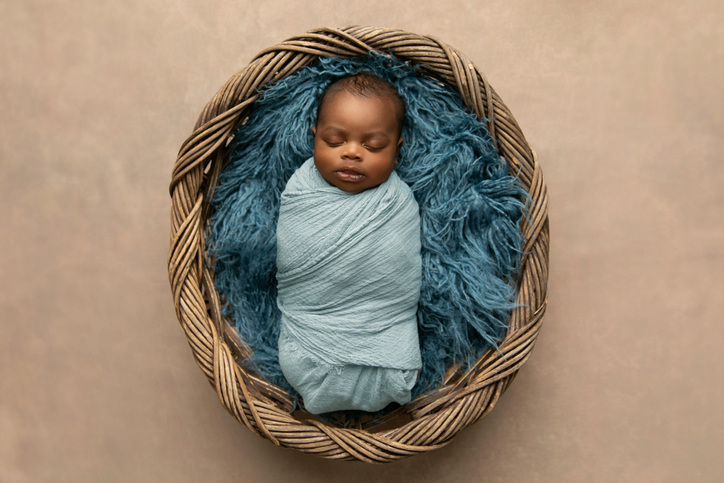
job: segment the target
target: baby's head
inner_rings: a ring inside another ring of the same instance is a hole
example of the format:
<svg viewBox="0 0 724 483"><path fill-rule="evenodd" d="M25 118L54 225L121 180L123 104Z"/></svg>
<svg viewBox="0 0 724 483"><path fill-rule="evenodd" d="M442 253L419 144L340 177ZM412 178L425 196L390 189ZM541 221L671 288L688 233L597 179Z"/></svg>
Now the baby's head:
<svg viewBox="0 0 724 483"><path fill-rule="evenodd" d="M397 157L403 140L401 134L404 117L404 101L394 87L386 81L372 73L362 72L336 81L329 85L320 96L316 124L312 129L314 136L314 161L319 172L328 183L347 192L355 193L376 187L388 179L397 163Z"/></svg>

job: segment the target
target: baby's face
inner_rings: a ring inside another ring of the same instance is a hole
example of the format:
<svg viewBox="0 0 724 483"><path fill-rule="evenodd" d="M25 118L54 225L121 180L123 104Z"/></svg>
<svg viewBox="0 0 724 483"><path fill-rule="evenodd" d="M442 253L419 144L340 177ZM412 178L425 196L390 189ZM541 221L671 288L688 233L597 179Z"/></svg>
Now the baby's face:
<svg viewBox="0 0 724 483"><path fill-rule="evenodd" d="M314 145L314 160L318 171L328 183L347 192L360 192L377 186L387 180L397 163L397 156L403 140L399 134L397 113L392 102L382 97L364 97L345 91L339 91L329 95L325 100L319 113L317 125L312 128L315 136Z"/></svg>

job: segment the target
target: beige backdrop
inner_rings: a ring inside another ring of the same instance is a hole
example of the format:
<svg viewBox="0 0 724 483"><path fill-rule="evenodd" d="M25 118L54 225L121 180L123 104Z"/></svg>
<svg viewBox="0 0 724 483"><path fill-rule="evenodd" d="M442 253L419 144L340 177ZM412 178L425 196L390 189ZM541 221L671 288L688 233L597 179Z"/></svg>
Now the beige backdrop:
<svg viewBox="0 0 724 483"><path fill-rule="evenodd" d="M339 1L75 1L9 0L0 3L0 274L0 482L302 481L721 482L724 478L724 329L724 254L724 165L724 3L720 1L548 1L365 1L347 5ZM467 54L487 76L517 118L540 159L549 187L552 244L548 315L533 355L492 414L441 450L385 466L331 462L276 447L250 433L225 412L196 364L174 314L166 271L170 201L167 189L175 156L207 99L260 50L316 26L387 25L437 37Z"/></svg>

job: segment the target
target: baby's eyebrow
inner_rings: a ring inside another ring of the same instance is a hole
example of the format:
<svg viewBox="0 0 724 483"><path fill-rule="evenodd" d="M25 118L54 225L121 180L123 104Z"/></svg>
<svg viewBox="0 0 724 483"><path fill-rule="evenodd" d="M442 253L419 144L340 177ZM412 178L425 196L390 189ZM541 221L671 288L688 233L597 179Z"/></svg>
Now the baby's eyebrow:
<svg viewBox="0 0 724 483"><path fill-rule="evenodd" d="M321 135L345 135L345 136L349 134L347 130L341 127L332 125L330 126L326 126L317 132ZM390 139L389 134L384 131L373 131L371 132L365 132L362 137L365 139L371 139L389 141Z"/></svg>
<svg viewBox="0 0 724 483"><path fill-rule="evenodd" d="M386 132L374 132L366 134L366 137L370 138L377 137L387 139L390 137Z"/></svg>
<svg viewBox="0 0 724 483"><path fill-rule="evenodd" d="M326 126L319 132L326 133L345 133L347 132L343 129L339 127L333 126Z"/></svg>

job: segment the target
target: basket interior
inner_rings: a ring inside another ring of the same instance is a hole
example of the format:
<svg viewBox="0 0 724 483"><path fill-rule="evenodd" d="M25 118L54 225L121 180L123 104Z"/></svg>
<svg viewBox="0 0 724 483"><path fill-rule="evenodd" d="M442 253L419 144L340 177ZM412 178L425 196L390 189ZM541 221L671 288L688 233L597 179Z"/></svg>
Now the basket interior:
<svg viewBox="0 0 724 483"><path fill-rule="evenodd" d="M422 230L423 282L418 313L418 324L424 365L414 395L434 390L443 380L450 367L466 367L504 336L514 299L523 239L520 230L526 192L509 172L508 164L498 153L484 122L468 111L457 91L411 66L388 55L374 54L354 59L325 58L266 88L243 123L234 131L227 162L213 191L212 211L208 221L207 252L215 274L215 286L223 301L223 315L235 328L243 344L251 349L248 359L240 362L244 368L296 396L281 374L277 358L279 312L276 306L275 266L275 227L281 192L294 170L311 155L313 138L310 128L314 123L317 98L326 85L339 76L363 70L372 71L396 85L407 104L407 114L397 174L412 188L421 210Z"/></svg>

